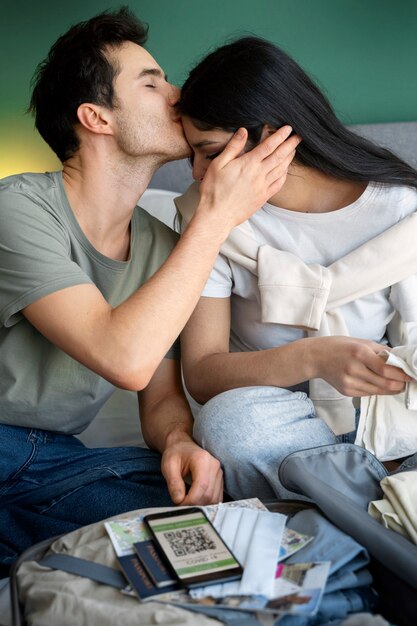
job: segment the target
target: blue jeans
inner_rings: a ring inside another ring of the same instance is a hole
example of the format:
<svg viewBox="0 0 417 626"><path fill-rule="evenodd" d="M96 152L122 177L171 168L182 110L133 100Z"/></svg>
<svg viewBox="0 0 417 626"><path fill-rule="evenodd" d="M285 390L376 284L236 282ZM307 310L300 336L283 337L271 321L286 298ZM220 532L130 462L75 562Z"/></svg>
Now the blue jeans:
<svg viewBox="0 0 417 626"><path fill-rule="evenodd" d="M4 425L0 426L0 574L6 575L7 568L23 550L37 542L117 514L143 507L173 505L160 470L160 455L148 449L132 447L88 449L76 437L69 435L59 435L46 431Z"/></svg>
<svg viewBox="0 0 417 626"><path fill-rule="evenodd" d="M253 497L268 500L278 498L300 498L300 496L286 490L278 480L278 468L281 461L290 453L309 448L337 443L337 438L324 421L315 417L314 406L306 394L300 391L294 392L282 388L257 386L234 389L220 394L209 401L195 414L194 437L202 446L219 459L223 467L225 478L225 489L234 499Z"/></svg>

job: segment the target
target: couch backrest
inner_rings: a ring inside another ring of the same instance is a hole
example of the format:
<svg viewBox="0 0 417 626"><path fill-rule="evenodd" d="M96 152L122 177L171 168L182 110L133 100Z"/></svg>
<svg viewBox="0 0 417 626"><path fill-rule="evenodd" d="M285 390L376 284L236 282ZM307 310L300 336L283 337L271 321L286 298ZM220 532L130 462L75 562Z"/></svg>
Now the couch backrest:
<svg viewBox="0 0 417 626"><path fill-rule="evenodd" d="M396 123L389 123L351 126L352 130L376 143L389 149L417 169L417 122L401 122Z"/></svg>

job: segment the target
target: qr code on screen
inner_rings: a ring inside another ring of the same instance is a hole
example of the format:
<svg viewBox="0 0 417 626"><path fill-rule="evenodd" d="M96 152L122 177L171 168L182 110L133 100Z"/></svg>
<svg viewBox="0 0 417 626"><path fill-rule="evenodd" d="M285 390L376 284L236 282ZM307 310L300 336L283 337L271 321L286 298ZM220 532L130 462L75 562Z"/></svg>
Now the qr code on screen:
<svg viewBox="0 0 417 626"><path fill-rule="evenodd" d="M170 547L176 556L179 557L197 553L208 550L216 550L216 545L215 543L201 526L196 528L182 529L174 531L164 532L163 534Z"/></svg>

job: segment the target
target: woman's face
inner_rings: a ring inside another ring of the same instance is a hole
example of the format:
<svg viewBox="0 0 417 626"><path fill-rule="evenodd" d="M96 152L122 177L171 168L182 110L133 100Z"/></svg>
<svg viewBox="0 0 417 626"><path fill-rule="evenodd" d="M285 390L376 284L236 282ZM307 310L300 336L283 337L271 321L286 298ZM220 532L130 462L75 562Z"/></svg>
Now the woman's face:
<svg viewBox="0 0 417 626"><path fill-rule="evenodd" d="M233 133L219 129L207 130L200 130L195 126L189 117L183 116L182 120L185 136L193 152L193 165L192 174L194 179L200 181L204 178L205 173L212 160L222 152L231 138Z"/></svg>

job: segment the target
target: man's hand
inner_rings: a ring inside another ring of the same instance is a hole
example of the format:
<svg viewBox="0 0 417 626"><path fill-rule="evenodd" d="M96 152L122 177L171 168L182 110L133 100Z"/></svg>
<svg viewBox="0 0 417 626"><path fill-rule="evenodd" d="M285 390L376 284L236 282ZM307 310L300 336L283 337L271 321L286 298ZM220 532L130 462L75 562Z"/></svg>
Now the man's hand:
<svg viewBox="0 0 417 626"><path fill-rule="evenodd" d="M310 378L323 378L345 396L358 397L373 395L392 395L404 391L405 383L412 379L400 369L386 364L381 355L385 346L372 341L347 337L319 337L309 340L316 343L311 343L311 356L313 363L314 375Z"/></svg>
<svg viewBox="0 0 417 626"><path fill-rule="evenodd" d="M198 504L202 505L220 502L223 496L223 475L219 461L196 444L192 438L193 419L190 408L183 391L179 362L172 359L164 359L146 389L139 393L139 401L142 433L148 446L162 454L161 471L166 480L169 492L174 503L178 505ZM185 477L191 478L191 487L187 495Z"/></svg>
<svg viewBox="0 0 417 626"><path fill-rule="evenodd" d="M169 442L162 455L161 470L166 480L169 492L174 503L178 505L203 505L221 502L223 497L223 475L219 461L196 444L186 433L176 436L175 441ZM191 487L186 495L186 484L184 480L189 475L191 479Z"/></svg>
<svg viewBox="0 0 417 626"><path fill-rule="evenodd" d="M220 155L212 161L205 175L200 187L201 199L196 214L211 212L226 226L226 237L231 228L246 220L270 198L281 189L285 181L290 163L295 155L295 149L302 139L297 135L289 137L292 130L291 126L284 126L248 152L243 154L248 134L246 129L242 128L236 132Z"/></svg>

